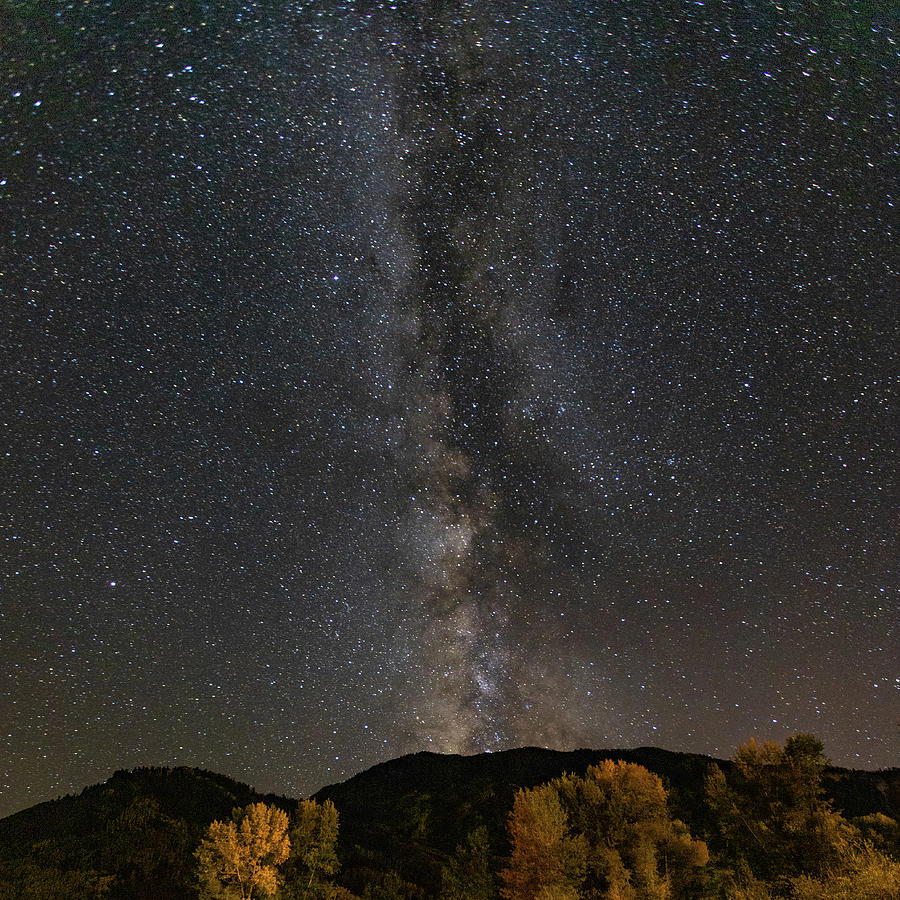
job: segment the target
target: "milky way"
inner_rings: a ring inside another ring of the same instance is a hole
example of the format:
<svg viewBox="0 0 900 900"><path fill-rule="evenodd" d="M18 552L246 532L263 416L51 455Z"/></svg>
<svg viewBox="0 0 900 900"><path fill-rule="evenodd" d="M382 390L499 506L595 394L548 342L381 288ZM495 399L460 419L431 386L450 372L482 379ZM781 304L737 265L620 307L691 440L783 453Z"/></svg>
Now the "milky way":
<svg viewBox="0 0 900 900"><path fill-rule="evenodd" d="M297 795L391 757L422 749L471 753L531 743L562 748L652 745L725 755L744 739L813 731L841 765L896 765L898 677L893 407L896 331L897 22L871 5L671 2L508 4L488 2L195 4L136 12L94 2L48 7L6 0L0 99L0 195L2 228L4 496L0 607L3 814L136 765L194 764Z"/></svg>

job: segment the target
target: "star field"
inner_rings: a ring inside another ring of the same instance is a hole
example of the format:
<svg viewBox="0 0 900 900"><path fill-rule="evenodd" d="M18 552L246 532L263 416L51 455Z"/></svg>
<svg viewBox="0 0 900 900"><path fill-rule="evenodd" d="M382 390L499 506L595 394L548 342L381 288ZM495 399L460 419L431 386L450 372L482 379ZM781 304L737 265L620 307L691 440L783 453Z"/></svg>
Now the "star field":
<svg viewBox="0 0 900 900"><path fill-rule="evenodd" d="M838 765L895 766L900 755L896 561L897 23L879 4L684 2L614 4L426 2L177 3L141 10L113 2L37 4L3 0L0 81L0 241L2 483L0 583L0 816L138 765L200 765L278 792L302 796L383 760L421 749L471 753L530 744L565 748L651 745L727 756L744 739L813 731Z"/></svg>

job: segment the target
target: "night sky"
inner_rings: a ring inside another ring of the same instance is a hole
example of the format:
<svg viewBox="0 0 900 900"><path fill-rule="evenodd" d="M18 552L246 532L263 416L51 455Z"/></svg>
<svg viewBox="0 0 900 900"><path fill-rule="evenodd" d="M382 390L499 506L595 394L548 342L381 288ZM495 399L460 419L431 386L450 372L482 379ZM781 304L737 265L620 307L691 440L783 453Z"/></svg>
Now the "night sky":
<svg viewBox="0 0 900 900"><path fill-rule="evenodd" d="M472 753L531 744L557 748L654 746L729 756L741 741L813 731L837 764L876 769L900 762L895 426L897 319L898 23L879 2L497 2L57 2L0 1L0 426L0 815L106 779L114 769L150 765L199 765L295 797L414 750Z"/></svg>

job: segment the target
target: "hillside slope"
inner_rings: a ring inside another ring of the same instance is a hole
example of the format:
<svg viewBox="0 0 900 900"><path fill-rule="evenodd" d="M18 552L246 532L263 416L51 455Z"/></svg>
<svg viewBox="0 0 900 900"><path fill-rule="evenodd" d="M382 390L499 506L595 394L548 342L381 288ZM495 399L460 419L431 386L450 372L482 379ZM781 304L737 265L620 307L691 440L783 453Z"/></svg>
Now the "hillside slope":
<svg viewBox="0 0 900 900"><path fill-rule="evenodd" d="M649 747L632 750L579 750L568 752L528 748L465 757L421 752L380 764L342 783L323 788L315 799L332 799L340 814L340 851L343 867L339 882L361 895L366 887L392 879L394 897L432 898L439 887L441 867L469 832L482 824L488 832L493 857L506 855L505 821L516 790L548 781L566 771L579 773L604 758L637 763L660 775L669 791L671 811L701 836L710 825L702 798L705 772L713 761L727 771L730 762ZM79 794L40 804L0 820L0 892L6 900L65 900L69 898L105 897L114 900L149 900L161 897L183 900L196 897L193 851L211 820L228 818L233 808L261 800L291 811L296 800L256 792L252 787L213 772L181 767L119 771L103 784L88 787ZM900 805L900 769L872 772L831 768L825 780L827 794L848 817L880 812L897 818Z"/></svg>

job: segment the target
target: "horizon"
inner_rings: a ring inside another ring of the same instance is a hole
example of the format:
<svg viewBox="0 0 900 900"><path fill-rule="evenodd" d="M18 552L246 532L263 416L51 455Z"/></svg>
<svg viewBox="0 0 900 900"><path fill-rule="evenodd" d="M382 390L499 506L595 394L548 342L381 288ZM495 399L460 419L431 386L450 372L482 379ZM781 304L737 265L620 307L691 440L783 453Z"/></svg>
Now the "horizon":
<svg viewBox="0 0 900 900"><path fill-rule="evenodd" d="M4 813L0 797L0 820L4 819L37 806L67 798L76 798L89 789L104 785L118 774L130 774L145 770L169 770L180 769L210 773L247 786L257 794L275 796L289 800L308 799L329 788L343 784L374 769L394 763L410 757L422 755L469 758L531 750L560 754L584 753L609 754L618 752L635 753L642 751L661 751L668 754L707 758L714 762L727 762L732 757L688 750L671 750L665 747L653 745L644 745L633 747L578 747L565 750L531 745L517 747L461 753L421 749L383 760L337 780L323 784L309 792L291 793L263 786L247 778L204 766L181 763L174 765L151 763L125 768L119 767L112 769L107 776L86 783L63 794L35 801L27 805ZM851 772L879 773L900 770L900 764L872 769L855 766L849 766L837 763L829 757L829 769Z"/></svg>

